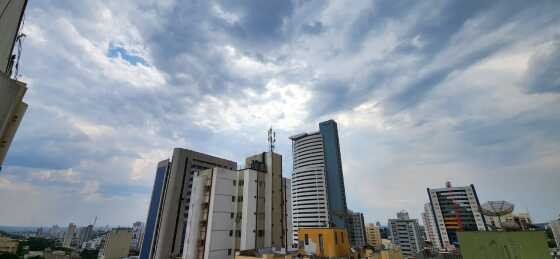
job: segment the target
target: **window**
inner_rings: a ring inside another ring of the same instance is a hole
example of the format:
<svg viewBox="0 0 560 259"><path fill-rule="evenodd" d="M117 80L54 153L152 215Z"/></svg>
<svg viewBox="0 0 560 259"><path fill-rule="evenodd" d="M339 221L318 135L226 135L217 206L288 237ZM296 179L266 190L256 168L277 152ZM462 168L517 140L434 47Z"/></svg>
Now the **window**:
<svg viewBox="0 0 560 259"><path fill-rule="evenodd" d="M304 241L305 245L309 245L309 239L308 234L305 234L304 237Z"/></svg>
<svg viewBox="0 0 560 259"><path fill-rule="evenodd" d="M264 230L258 230L258 235L259 237L263 237L264 235Z"/></svg>
<svg viewBox="0 0 560 259"><path fill-rule="evenodd" d="M236 186L236 180L233 180L233 186Z"/></svg>
<svg viewBox="0 0 560 259"><path fill-rule="evenodd" d="M230 213L230 218L233 219L234 217L234 213L232 213L234 212Z"/></svg>
<svg viewBox="0 0 560 259"><path fill-rule="evenodd" d="M239 185L242 186L244 185L244 180L239 180Z"/></svg>
<svg viewBox="0 0 560 259"><path fill-rule="evenodd" d="M233 230L230 230L229 232L229 236L233 236Z"/></svg>
<svg viewBox="0 0 560 259"><path fill-rule="evenodd" d="M228 249L228 255L231 255L232 251L232 249Z"/></svg>
<svg viewBox="0 0 560 259"><path fill-rule="evenodd" d="M232 196L232 202L235 202L235 196Z"/></svg>
<svg viewBox="0 0 560 259"><path fill-rule="evenodd" d="M242 202L243 200L243 196L238 196L238 202Z"/></svg>

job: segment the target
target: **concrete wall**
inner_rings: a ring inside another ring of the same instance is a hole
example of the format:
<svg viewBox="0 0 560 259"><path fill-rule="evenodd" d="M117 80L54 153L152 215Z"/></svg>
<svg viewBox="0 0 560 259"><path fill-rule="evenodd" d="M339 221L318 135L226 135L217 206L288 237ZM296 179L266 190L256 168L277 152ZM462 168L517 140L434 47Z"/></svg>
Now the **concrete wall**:
<svg viewBox="0 0 560 259"><path fill-rule="evenodd" d="M119 228L111 230L107 236L105 242L105 246L103 250L103 259L120 259L124 257L128 257L130 248L130 244L132 239L132 230L128 228Z"/></svg>
<svg viewBox="0 0 560 259"><path fill-rule="evenodd" d="M185 234L189 211L190 196L192 185L193 173L197 171L208 169L216 167L234 170L238 168L235 162L216 157L186 149L176 148L173 152L170 171L166 181L162 202L160 219L158 219L158 226L154 238L155 246L153 258L160 259L176 258L183 256L183 250Z"/></svg>

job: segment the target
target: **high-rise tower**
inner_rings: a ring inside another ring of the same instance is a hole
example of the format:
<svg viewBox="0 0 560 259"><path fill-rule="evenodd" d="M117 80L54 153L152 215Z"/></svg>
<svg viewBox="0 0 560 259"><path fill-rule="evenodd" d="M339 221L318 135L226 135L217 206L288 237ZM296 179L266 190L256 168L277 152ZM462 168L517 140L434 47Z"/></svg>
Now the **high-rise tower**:
<svg viewBox="0 0 560 259"><path fill-rule="evenodd" d="M452 187L450 182L447 182L445 188L427 189L428 194L437 232L439 247L445 250L454 250L458 242L457 232L462 231L483 231L487 230L485 220L480 212L480 205L474 185L459 187Z"/></svg>
<svg viewBox="0 0 560 259"><path fill-rule="evenodd" d="M156 182L161 179L160 169L165 175L158 205L156 201L157 213L155 223L152 223L149 218L152 213L152 207L148 216L146 231L146 238L148 238L149 224L153 224L154 231L151 235L151 239L148 258L165 259L181 257L183 253L185 233L189 211L189 207L192 185L193 176L195 172L217 167L232 170L236 170L237 166L236 162L231 161L190 150L175 147L171 161L167 164L163 161L158 164L158 172L156 176ZM141 257L146 255L143 246ZM152 195L152 202L159 198ZM154 193L157 186L154 183Z"/></svg>
<svg viewBox="0 0 560 259"><path fill-rule="evenodd" d="M319 132L298 134L289 138L292 140L293 162L292 187L292 205L294 236L294 241L298 240L297 230L302 227L328 227L347 228L347 209L341 159L337 123L332 120L319 123Z"/></svg>

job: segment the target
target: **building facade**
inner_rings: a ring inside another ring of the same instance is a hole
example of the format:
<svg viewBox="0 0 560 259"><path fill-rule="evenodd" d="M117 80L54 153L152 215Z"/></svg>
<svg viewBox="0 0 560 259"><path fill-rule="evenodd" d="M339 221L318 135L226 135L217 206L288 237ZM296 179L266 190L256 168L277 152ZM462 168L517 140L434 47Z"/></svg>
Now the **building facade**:
<svg viewBox="0 0 560 259"><path fill-rule="evenodd" d="M429 203L425 203L424 208L424 212L422 213L422 217L424 225L424 229L426 238L426 241L430 242L434 250L441 250L440 244L437 233L438 231L435 220L432 210L431 204Z"/></svg>
<svg viewBox="0 0 560 259"><path fill-rule="evenodd" d="M138 222L133 223L132 230L131 250L137 252L140 250L141 244L143 238L144 232L144 225L143 223L138 221Z"/></svg>
<svg viewBox="0 0 560 259"><path fill-rule="evenodd" d="M250 167L245 169L236 171L220 168L215 168L197 172L194 178L190 206L191 216L188 218L183 259L204 259L233 258L237 251L250 250L264 248L273 248L279 250L286 248L287 242L286 209L281 206L286 203L283 189L272 194L271 189L275 189L275 184L268 181L275 178L272 174L281 173L281 171L267 171L266 163L262 163L258 160L248 159ZM273 199L277 193L280 200ZM269 204L273 201L278 204Z"/></svg>
<svg viewBox="0 0 560 259"><path fill-rule="evenodd" d="M265 210L269 213L265 213L265 227L271 231L270 235L265 235L265 243L270 243L270 247L285 248L289 246L292 237L288 237L286 231L288 224L288 219L286 213L286 194L285 182L282 176L282 155L272 152L261 152L263 153L253 155L246 158L245 165L246 168L258 169L263 167L265 186ZM270 237L270 241L266 240Z"/></svg>
<svg viewBox="0 0 560 259"><path fill-rule="evenodd" d="M130 249L130 245L132 238L132 229L128 228L115 228L110 231L106 236L104 244L102 248L99 252L99 259L119 259L123 258L128 257Z"/></svg>
<svg viewBox="0 0 560 259"><path fill-rule="evenodd" d="M285 208L286 214L285 216L286 220L286 229L287 241L286 246L287 248L292 247L297 247L297 242L294 241L293 229L293 225L292 223L293 219L292 214L292 201L291 192L292 194L291 185L291 180L287 178L283 178L285 191L284 194L285 195L284 199L286 202Z"/></svg>
<svg viewBox="0 0 560 259"><path fill-rule="evenodd" d="M167 173L164 180L160 201L157 211L148 258L164 259L175 258L180 258L184 250L186 228L189 215L189 208L193 176L195 172L216 167L232 170L238 169L236 162L231 161L190 150L179 148L174 148L171 161L167 166ZM160 162L158 165L158 170L162 170L166 166Z"/></svg>
<svg viewBox="0 0 560 259"><path fill-rule="evenodd" d="M374 247L377 251L382 249L382 245L381 240L381 235L379 227L376 224L370 223L366 225L367 244L370 246Z"/></svg>
<svg viewBox="0 0 560 259"><path fill-rule="evenodd" d="M363 248L367 243L367 238L364 220L363 213L348 211L349 219L348 225L349 233L348 233L350 241L351 246L355 248Z"/></svg>
<svg viewBox="0 0 560 259"><path fill-rule="evenodd" d="M439 245L443 250L455 250L455 247L458 245L457 232L466 231L487 231L485 220L480 211L480 205L474 185L459 187L452 187L450 182L447 182L445 188L427 189L428 194L432 211L436 225Z"/></svg>
<svg viewBox="0 0 560 259"><path fill-rule="evenodd" d="M0 253L10 253L14 254L18 251L17 250L19 244L19 241L16 240L8 237L2 236L0 234Z"/></svg>
<svg viewBox="0 0 560 259"><path fill-rule="evenodd" d="M421 235L419 225L417 219L410 219L408 215L405 211L400 211L402 212L397 213L397 219L389 219L388 223L390 235L391 235L392 243L399 246L403 254L404 258L414 258L417 253L422 250L423 246L423 242L420 236Z"/></svg>
<svg viewBox="0 0 560 259"><path fill-rule="evenodd" d="M292 141L293 162L292 185L292 204L294 241L298 241L298 229L304 227L329 227L347 228L347 207L341 159L337 124L332 120L319 123L319 132L311 133L304 133L289 137Z"/></svg>
<svg viewBox="0 0 560 259"><path fill-rule="evenodd" d="M557 247L560 248L560 216L559 214L558 218L549 222L549 227L550 227L554 237L556 244Z"/></svg>
<svg viewBox="0 0 560 259"><path fill-rule="evenodd" d="M301 238L298 240L299 246L299 252L305 255L312 256L316 256L322 258L347 258L350 254L350 241L347 233L346 228L299 228Z"/></svg>
<svg viewBox="0 0 560 259"><path fill-rule="evenodd" d="M157 225L157 221L159 217L161 201L163 196L164 186L165 185L170 163L169 158L158 163L153 187L152 191L148 213L146 220L146 225L140 251L139 259L148 259L155 248L152 243Z"/></svg>
<svg viewBox="0 0 560 259"><path fill-rule="evenodd" d="M71 247L73 239L75 238L76 234L76 226L74 223L70 223L65 233L63 241L63 247L67 247L67 248Z"/></svg>
<svg viewBox="0 0 560 259"><path fill-rule="evenodd" d="M3 162L7 154L9 148L28 106L23 100L27 87L25 83L11 78L12 72L12 68L15 62L12 55L16 40L20 31L20 27L28 0L21 0L19 1L1 1L0 6L2 13L0 17L0 55L0 170L1 172Z"/></svg>

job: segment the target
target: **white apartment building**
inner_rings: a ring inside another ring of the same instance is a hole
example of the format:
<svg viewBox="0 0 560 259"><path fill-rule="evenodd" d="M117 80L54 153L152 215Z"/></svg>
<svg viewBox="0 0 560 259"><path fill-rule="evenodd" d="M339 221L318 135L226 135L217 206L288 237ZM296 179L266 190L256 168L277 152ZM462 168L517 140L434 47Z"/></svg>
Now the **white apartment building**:
<svg viewBox="0 0 560 259"><path fill-rule="evenodd" d="M281 184L282 191L272 192L271 188L277 186L272 182L278 170L266 170L266 163L261 164L251 157L247 159L253 161L250 168L237 171L220 168L214 168L198 172L194 175L189 209L190 213L187 223L183 259L204 259L233 258L236 251L247 250L272 247L276 249L286 248L288 235L286 234L288 213L284 206L287 204L286 195L285 185ZM277 198L281 198L277 203L271 203ZM266 152L265 156L271 153ZM280 182L285 183L285 179Z"/></svg>
<svg viewBox="0 0 560 259"><path fill-rule="evenodd" d="M437 230L435 219L432 210L431 204L429 203L425 203L424 208L424 212L422 213L422 217L424 225L425 234L427 241L431 242L433 246L433 248L437 250L441 250L441 246L437 235L438 229Z"/></svg>
<svg viewBox="0 0 560 259"><path fill-rule="evenodd" d="M293 235L294 242L298 243L298 229L306 227L328 227L329 219L327 189L324 168L324 156L322 135L318 132L311 134L304 134L291 137L293 144L293 160L292 191Z"/></svg>
<svg viewBox="0 0 560 259"><path fill-rule="evenodd" d="M405 258L415 258L416 254L423 249L423 243L420 236L420 230L418 222L416 219L410 219L407 212L402 211L397 214L397 219L389 219L388 224L390 234L392 239L392 243L399 246L404 257Z"/></svg>

